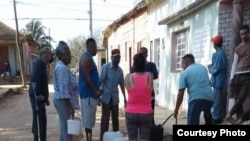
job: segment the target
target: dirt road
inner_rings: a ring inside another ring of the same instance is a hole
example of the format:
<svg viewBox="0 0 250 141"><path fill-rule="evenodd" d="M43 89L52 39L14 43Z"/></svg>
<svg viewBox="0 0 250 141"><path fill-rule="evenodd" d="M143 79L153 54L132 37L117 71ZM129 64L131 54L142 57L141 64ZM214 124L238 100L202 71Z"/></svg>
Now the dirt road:
<svg viewBox="0 0 250 141"><path fill-rule="evenodd" d="M23 94L14 95L10 95L0 99L0 141L32 141L33 139L33 134L31 133L32 113L30 105L29 96L26 89L26 91L23 91ZM47 116L48 120L47 131L47 140L50 141L57 141L58 139L58 133L57 135L58 128L57 126L58 116L53 105L52 100L52 93L53 88L50 84L50 99L51 105L47 107ZM100 119L101 114L100 112L100 108L98 108L97 115L97 119L95 128L93 130L93 141L99 141ZM121 114L120 121L120 128L122 133L126 134L125 127L125 123L124 125L125 120L123 116ZM82 141L87 139L83 138Z"/></svg>
<svg viewBox="0 0 250 141"><path fill-rule="evenodd" d="M33 135L31 132L32 115L29 98L27 91L23 91L23 94L14 95L10 95L3 98L0 101L0 141L32 141L33 139ZM56 129L57 121L57 114L52 104L51 106L47 107L48 129L48 140L51 141L56 141L57 139L57 127Z"/></svg>

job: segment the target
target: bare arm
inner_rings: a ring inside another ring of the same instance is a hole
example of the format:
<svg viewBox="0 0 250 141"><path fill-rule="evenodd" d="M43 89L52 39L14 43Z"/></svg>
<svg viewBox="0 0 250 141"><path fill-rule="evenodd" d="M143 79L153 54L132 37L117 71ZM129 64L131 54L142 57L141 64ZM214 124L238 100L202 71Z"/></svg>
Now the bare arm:
<svg viewBox="0 0 250 141"><path fill-rule="evenodd" d="M180 106L182 103L184 94L185 88L184 89L180 89L178 92L177 97L176 104L174 112L174 117L177 118L178 111Z"/></svg>
<svg viewBox="0 0 250 141"><path fill-rule="evenodd" d="M97 97L100 96L100 91L96 89L94 85L91 80L90 76L90 72L92 68L93 67L90 59L86 56L85 55L81 61L81 65L83 72L83 74L86 80L87 85L88 85Z"/></svg>
<svg viewBox="0 0 250 141"><path fill-rule="evenodd" d="M126 103L127 99L126 100L125 90L125 86L124 88L125 82L123 72L121 69L120 79L119 82L120 88L122 92L124 99L124 103Z"/></svg>
<svg viewBox="0 0 250 141"><path fill-rule="evenodd" d="M121 90L124 98L124 104L125 108L127 104L127 97L126 99L125 89L124 85L120 85Z"/></svg>

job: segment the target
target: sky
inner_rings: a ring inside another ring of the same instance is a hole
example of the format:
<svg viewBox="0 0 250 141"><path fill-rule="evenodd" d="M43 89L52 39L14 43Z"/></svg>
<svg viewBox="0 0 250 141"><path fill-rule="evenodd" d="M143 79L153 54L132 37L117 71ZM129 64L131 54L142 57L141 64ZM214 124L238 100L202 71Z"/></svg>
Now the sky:
<svg viewBox="0 0 250 141"><path fill-rule="evenodd" d="M26 24L33 18L38 18L42 20L43 25L47 27L47 32L55 41L64 40L66 41L75 37L79 35L83 35L90 36L89 23L89 0L16 0L16 5L19 30L25 27ZM135 0L92 0L92 13L93 22L92 20L93 32L97 30L101 31L104 29L115 20L119 18L133 8ZM0 0L0 21L6 24L16 30L14 16L13 0Z"/></svg>

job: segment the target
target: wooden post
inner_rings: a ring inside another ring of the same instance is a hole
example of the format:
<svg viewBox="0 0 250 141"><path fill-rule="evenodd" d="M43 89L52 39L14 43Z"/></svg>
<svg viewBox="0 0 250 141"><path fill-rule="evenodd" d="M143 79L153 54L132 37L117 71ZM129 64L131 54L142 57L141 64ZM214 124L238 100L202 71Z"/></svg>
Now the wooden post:
<svg viewBox="0 0 250 141"><path fill-rule="evenodd" d="M22 59L21 55L22 55L20 50L19 41L19 34L18 23L16 9L16 2L17 1L13 0L14 11L15 17L16 31L16 46L18 54L18 58L20 66L20 72L22 80L23 87L26 87L26 80L24 75Z"/></svg>

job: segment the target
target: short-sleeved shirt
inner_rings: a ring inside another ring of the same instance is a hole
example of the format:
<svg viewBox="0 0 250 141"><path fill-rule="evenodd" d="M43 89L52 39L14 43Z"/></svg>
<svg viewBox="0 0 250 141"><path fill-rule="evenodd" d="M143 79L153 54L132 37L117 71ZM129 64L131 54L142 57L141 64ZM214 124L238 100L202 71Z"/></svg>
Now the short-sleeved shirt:
<svg viewBox="0 0 250 141"><path fill-rule="evenodd" d="M108 63L104 65L103 66L101 70L100 80L101 82L101 87L103 91L103 93L101 97L102 101L103 102L108 105L112 97L112 101L113 105L115 105L119 103L119 94L118 85L122 86L123 84L124 86L124 77L122 69L118 66L119 67L113 67L112 63Z"/></svg>
<svg viewBox="0 0 250 141"><path fill-rule="evenodd" d="M63 62L59 61L58 62L56 65L53 76L54 90L55 90L53 98L56 99L64 99L69 98L73 107L76 109L79 109L80 107L79 102L78 85L76 78L75 78L70 70Z"/></svg>
<svg viewBox="0 0 250 141"><path fill-rule="evenodd" d="M182 73L179 80L179 89L187 88L188 94L189 96L188 101L189 103L194 100L199 99L205 99L203 100L213 101L212 92L212 90L210 84L208 73L207 69L202 65L200 64L194 63L190 65L182 72Z"/></svg>

